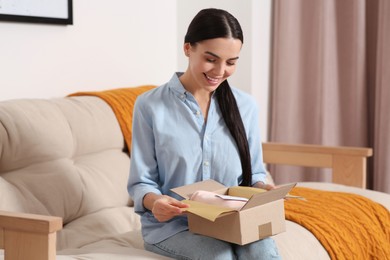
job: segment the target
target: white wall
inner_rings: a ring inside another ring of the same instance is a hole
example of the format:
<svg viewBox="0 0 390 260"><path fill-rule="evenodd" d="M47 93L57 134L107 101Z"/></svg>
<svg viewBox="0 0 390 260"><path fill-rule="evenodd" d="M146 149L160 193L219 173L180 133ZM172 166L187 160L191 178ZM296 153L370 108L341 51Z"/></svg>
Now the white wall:
<svg viewBox="0 0 390 260"><path fill-rule="evenodd" d="M117 0L109 2L101 0L73 0L74 24L69 26L8 22L0 21L0 100L20 98L41 98L60 97L79 91L100 90L149 84L159 85L169 80L174 71L183 71L188 64L181 50L186 29L190 21L199 10L206 7L214 7L226 9L238 18L244 31L244 43L236 73L230 80L231 84L254 95L260 106L260 118L263 140L267 138L267 118L268 104L270 20L271 0L143 0Z"/></svg>
<svg viewBox="0 0 390 260"><path fill-rule="evenodd" d="M19 98L35 98L58 97L82 90L97 90L133 86L144 84L160 84L168 80L176 69L176 57L177 53L176 38L176 0L151 0L143 1L117 0L109 2L102 0L74 0L74 25L67 26L8 22L0 21L0 100Z"/></svg>
<svg viewBox="0 0 390 260"><path fill-rule="evenodd" d="M182 48L183 43L188 24L198 11L204 8L212 7L224 9L233 14L239 21L243 30L244 36L244 44L240 56L236 72L229 80L230 84L251 94L256 98L260 109L260 123L262 134L262 140L267 140L268 124L269 77L270 55L270 39L271 17L271 0L244 0L240 1L234 0L179 0L177 5L178 15L178 30L177 45L179 46L178 61L179 70L185 70L187 66L187 60L183 53Z"/></svg>

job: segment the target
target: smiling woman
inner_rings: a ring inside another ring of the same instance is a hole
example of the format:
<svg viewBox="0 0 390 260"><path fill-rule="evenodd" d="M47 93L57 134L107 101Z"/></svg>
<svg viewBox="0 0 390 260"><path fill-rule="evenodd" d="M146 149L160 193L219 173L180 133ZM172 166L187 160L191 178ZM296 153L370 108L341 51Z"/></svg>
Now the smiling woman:
<svg viewBox="0 0 390 260"><path fill-rule="evenodd" d="M279 259L279 253L272 238L265 238L246 245L237 245L210 237L194 234L188 231L188 221L183 212L189 206L177 200L178 196L171 191L172 188L182 186L209 179L213 179L226 186L248 186L273 188L272 184L265 187L266 172L262 160L262 150L260 137L258 109L254 98L243 92L230 86L227 80L235 72L243 41L243 35L240 24L234 16L222 9L202 9L194 18L188 28L183 47L184 53L188 60L187 71L175 73L169 82L138 97L134 108L133 123L133 135L131 165L128 189L131 196L134 200L136 212L141 215L143 236L146 250L177 259Z"/></svg>
<svg viewBox="0 0 390 260"><path fill-rule="evenodd" d="M241 41L233 38L215 38L217 39L205 40L196 44L184 43L184 50L186 55L189 59L189 63L187 71L181 76L180 80L185 87L194 97L200 106L204 119L207 120L208 111L210 102L210 96L218 87L222 83L235 72L237 59L242 45Z"/></svg>

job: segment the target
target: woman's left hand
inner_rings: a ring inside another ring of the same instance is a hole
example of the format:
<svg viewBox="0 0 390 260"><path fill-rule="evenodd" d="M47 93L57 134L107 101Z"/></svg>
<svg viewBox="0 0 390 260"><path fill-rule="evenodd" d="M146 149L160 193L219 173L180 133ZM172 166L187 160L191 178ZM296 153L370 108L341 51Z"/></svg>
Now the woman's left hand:
<svg viewBox="0 0 390 260"><path fill-rule="evenodd" d="M254 183L256 184L252 186L258 188L266 190L268 190L268 191L276 188L277 187L271 184L266 184L262 182L256 182L258 183Z"/></svg>

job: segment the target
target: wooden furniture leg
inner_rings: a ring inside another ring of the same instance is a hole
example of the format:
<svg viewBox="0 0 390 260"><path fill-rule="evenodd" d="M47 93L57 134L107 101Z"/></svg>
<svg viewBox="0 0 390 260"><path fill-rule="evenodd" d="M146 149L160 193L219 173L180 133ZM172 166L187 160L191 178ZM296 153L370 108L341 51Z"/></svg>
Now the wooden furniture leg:
<svg viewBox="0 0 390 260"><path fill-rule="evenodd" d="M0 211L0 245L4 250L5 260L56 260L56 232L62 228L62 219L58 217L37 215L33 214L17 213L2 211Z"/></svg>

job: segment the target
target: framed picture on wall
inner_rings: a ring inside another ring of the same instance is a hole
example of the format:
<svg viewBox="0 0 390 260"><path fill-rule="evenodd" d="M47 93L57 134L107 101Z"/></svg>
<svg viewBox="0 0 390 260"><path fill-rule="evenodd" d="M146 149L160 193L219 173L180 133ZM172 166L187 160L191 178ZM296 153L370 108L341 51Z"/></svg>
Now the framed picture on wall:
<svg viewBox="0 0 390 260"><path fill-rule="evenodd" d="M72 0L0 0L0 21L32 22L35 23L43 23L62 24L69 25L73 24Z"/></svg>

